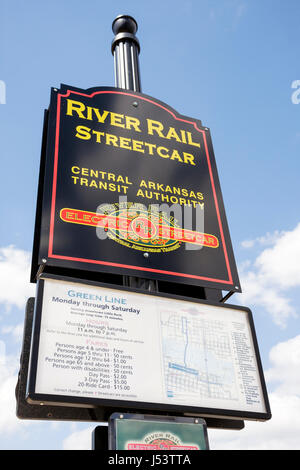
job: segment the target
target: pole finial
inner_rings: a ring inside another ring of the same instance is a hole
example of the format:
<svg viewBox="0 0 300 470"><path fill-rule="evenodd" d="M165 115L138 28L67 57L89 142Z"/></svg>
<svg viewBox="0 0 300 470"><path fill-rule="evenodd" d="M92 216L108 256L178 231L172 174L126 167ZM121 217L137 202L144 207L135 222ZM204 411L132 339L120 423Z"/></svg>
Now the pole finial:
<svg viewBox="0 0 300 470"><path fill-rule="evenodd" d="M129 15L120 15L115 18L115 19L112 24L112 29L115 35L119 34L120 33L129 33L135 35L137 31L138 27L136 20L131 16Z"/></svg>
<svg viewBox="0 0 300 470"><path fill-rule="evenodd" d="M115 18L112 24L112 29L115 35L115 36L112 42L111 49L113 55L116 45L121 41L132 41L137 47L139 53L140 47L138 39L135 35L138 29L138 25L136 21L132 16L128 15L120 15Z"/></svg>

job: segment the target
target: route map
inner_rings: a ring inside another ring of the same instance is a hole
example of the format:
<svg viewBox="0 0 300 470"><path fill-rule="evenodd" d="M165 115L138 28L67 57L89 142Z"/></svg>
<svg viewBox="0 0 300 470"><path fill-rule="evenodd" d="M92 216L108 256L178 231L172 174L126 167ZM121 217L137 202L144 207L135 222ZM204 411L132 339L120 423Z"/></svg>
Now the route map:
<svg viewBox="0 0 300 470"><path fill-rule="evenodd" d="M202 318L196 308L192 307L176 312L165 309L161 313L161 319L164 369L165 383L167 396L178 400L181 396L186 400L187 396L198 402L202 398L210 398L230 400L238 400L238 392L235 379L234 360L229 333L224 322L218 320Z"/></svg>

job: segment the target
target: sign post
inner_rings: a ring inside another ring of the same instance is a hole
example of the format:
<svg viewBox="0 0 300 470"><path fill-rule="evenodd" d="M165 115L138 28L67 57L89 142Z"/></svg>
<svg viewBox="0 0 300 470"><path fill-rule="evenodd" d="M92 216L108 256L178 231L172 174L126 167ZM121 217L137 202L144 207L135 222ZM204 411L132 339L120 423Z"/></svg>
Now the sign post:
<svg viewBox="0 0 300 470"><path fill-rule="evenodd" d="M28 309L22 363L26 369L20 374L17 390L18 416L27 419L45 419L37 409L42 404L48 418L102 421L107 422L111 445L116 446L116 436L109 431L124 428L135 422L136 429L145 429L148 417L156 426L161 418L161 432L170 434L163 421L173 421L172 428L179 436L193 420L192 432L187 439L161 444L208 448L206 427L243 429L245 419L268 420L271 416L251 311L245 307L224 304L230 295L241 291L209 129L198 119L181 115L167 104L142 93L138 57L141 48L136 37L137 23L131 16L121 15L113 21L114 37L111 48L114 58L116 87L96 87L85 90L64 84L51 90L50 106L45 115L31 275L31 282L38 283L33 315ZM158 445L139 438L136 430L133 446ZM203 434L198 444L191 435L201 428ZM120 413L128 418L119 422Z"/></svg>
<svg viewBox="0 0 300 470"><path fill-rule="evenodd" d="M114 57L115 83L116 87L130 90L138 92L141 92L141 83L139 61L138 57L140 50L140 45L136 35L138 25L133 17L126 15L119 15L113 22L112 27L115 37L112 43L111 50ZM157 282L153 280L130 276L123 276L123 284L133 287L140 287L149 290L157 290Z"/></svg>
<svg viewBox="0 0 300 470"><path fill-rule="evenodd" d="M138 28L136 21L131 16L125 15L120 15L113 22L112 27L115 37L112 43L111 51L114 56L115 74L115 86L121 88L138 92L141 92L141 84L139 64L138 56L140 51L139 41L135 35Z"/></svg>

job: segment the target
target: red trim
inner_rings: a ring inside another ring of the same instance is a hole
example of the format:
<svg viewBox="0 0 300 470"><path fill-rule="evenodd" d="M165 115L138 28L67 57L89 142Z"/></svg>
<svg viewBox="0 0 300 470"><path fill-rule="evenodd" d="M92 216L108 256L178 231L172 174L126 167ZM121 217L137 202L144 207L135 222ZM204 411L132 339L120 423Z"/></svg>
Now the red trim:
<svg viewBox="0 0 300 470"><path fill-rule="evenodd" d="M55 139L55 147L54 166L53 173L52 196L51 203L50 226L49 243L48 252L48 256L52 256L53 244L54 229L55 207L56 198L57 176L58 154L59 143L60 111L60 97L63 95L58 95L57 110L56 130Z"/></svg>
<svg viewBox="0 0 300 470"><path fill-rule="evenodd" d="M192 124L197 131L202 133L213 192L213 194L222 242L226 265L229 276L229 280L228 281L187 274L142 267L94 260L57 255L53 254L53 244L54 230L55 210L57 179L58 156L59 150L60 114L61 106L61 98L69 97L71 93L90 98L98 94L118 94L130 96L136 98L136 95L130 93L110 90L93 92L91 95L71 90L67 90L65 95L59 93L57 99L57 109L56 128L53 177L51 205L50 222L50 228L48 252L48 257L53 258L97 264L126 268L143 271L155 272L159 273L190 278L199 279L227 284L231 284L233 283L227 251L225 243L225 239L222 225L213 176L206 138L205 131L198 128L196 122L187 120L178 117L171 111L162 105L142 96L138 98L160 107L172 115L173 119Z"/></svg>
<svg viewBox="0 0 300 470"><path fill-rule="evenodd" d="M209 170L211 180L212 184L214 198L217 215L219 226L222 242L224 253L226 264L227 269L229 276L229 280L231 284L232 282L232 278L229 261L225 243L225 241L222 224L221 225L221 220L217 198L214 182L213 177L210 159L209 160L209 155L207 145L206 136L204 132L203 133L204 143L206 152Z"/></svg>

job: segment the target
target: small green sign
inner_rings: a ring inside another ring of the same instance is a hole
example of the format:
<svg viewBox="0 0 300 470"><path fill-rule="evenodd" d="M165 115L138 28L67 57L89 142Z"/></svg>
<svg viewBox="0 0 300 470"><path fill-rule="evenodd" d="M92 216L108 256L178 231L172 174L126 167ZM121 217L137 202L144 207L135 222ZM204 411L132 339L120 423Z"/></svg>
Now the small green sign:
<svg viewBox="0 0 300 470"><path fill-rule="evenodd" d="M197 418L165 417L114 413L111 417L109 423L109 443L111 449L126 450L154 450L176 451L185 450L209 450L206 424L203 419Z"/></svg>

